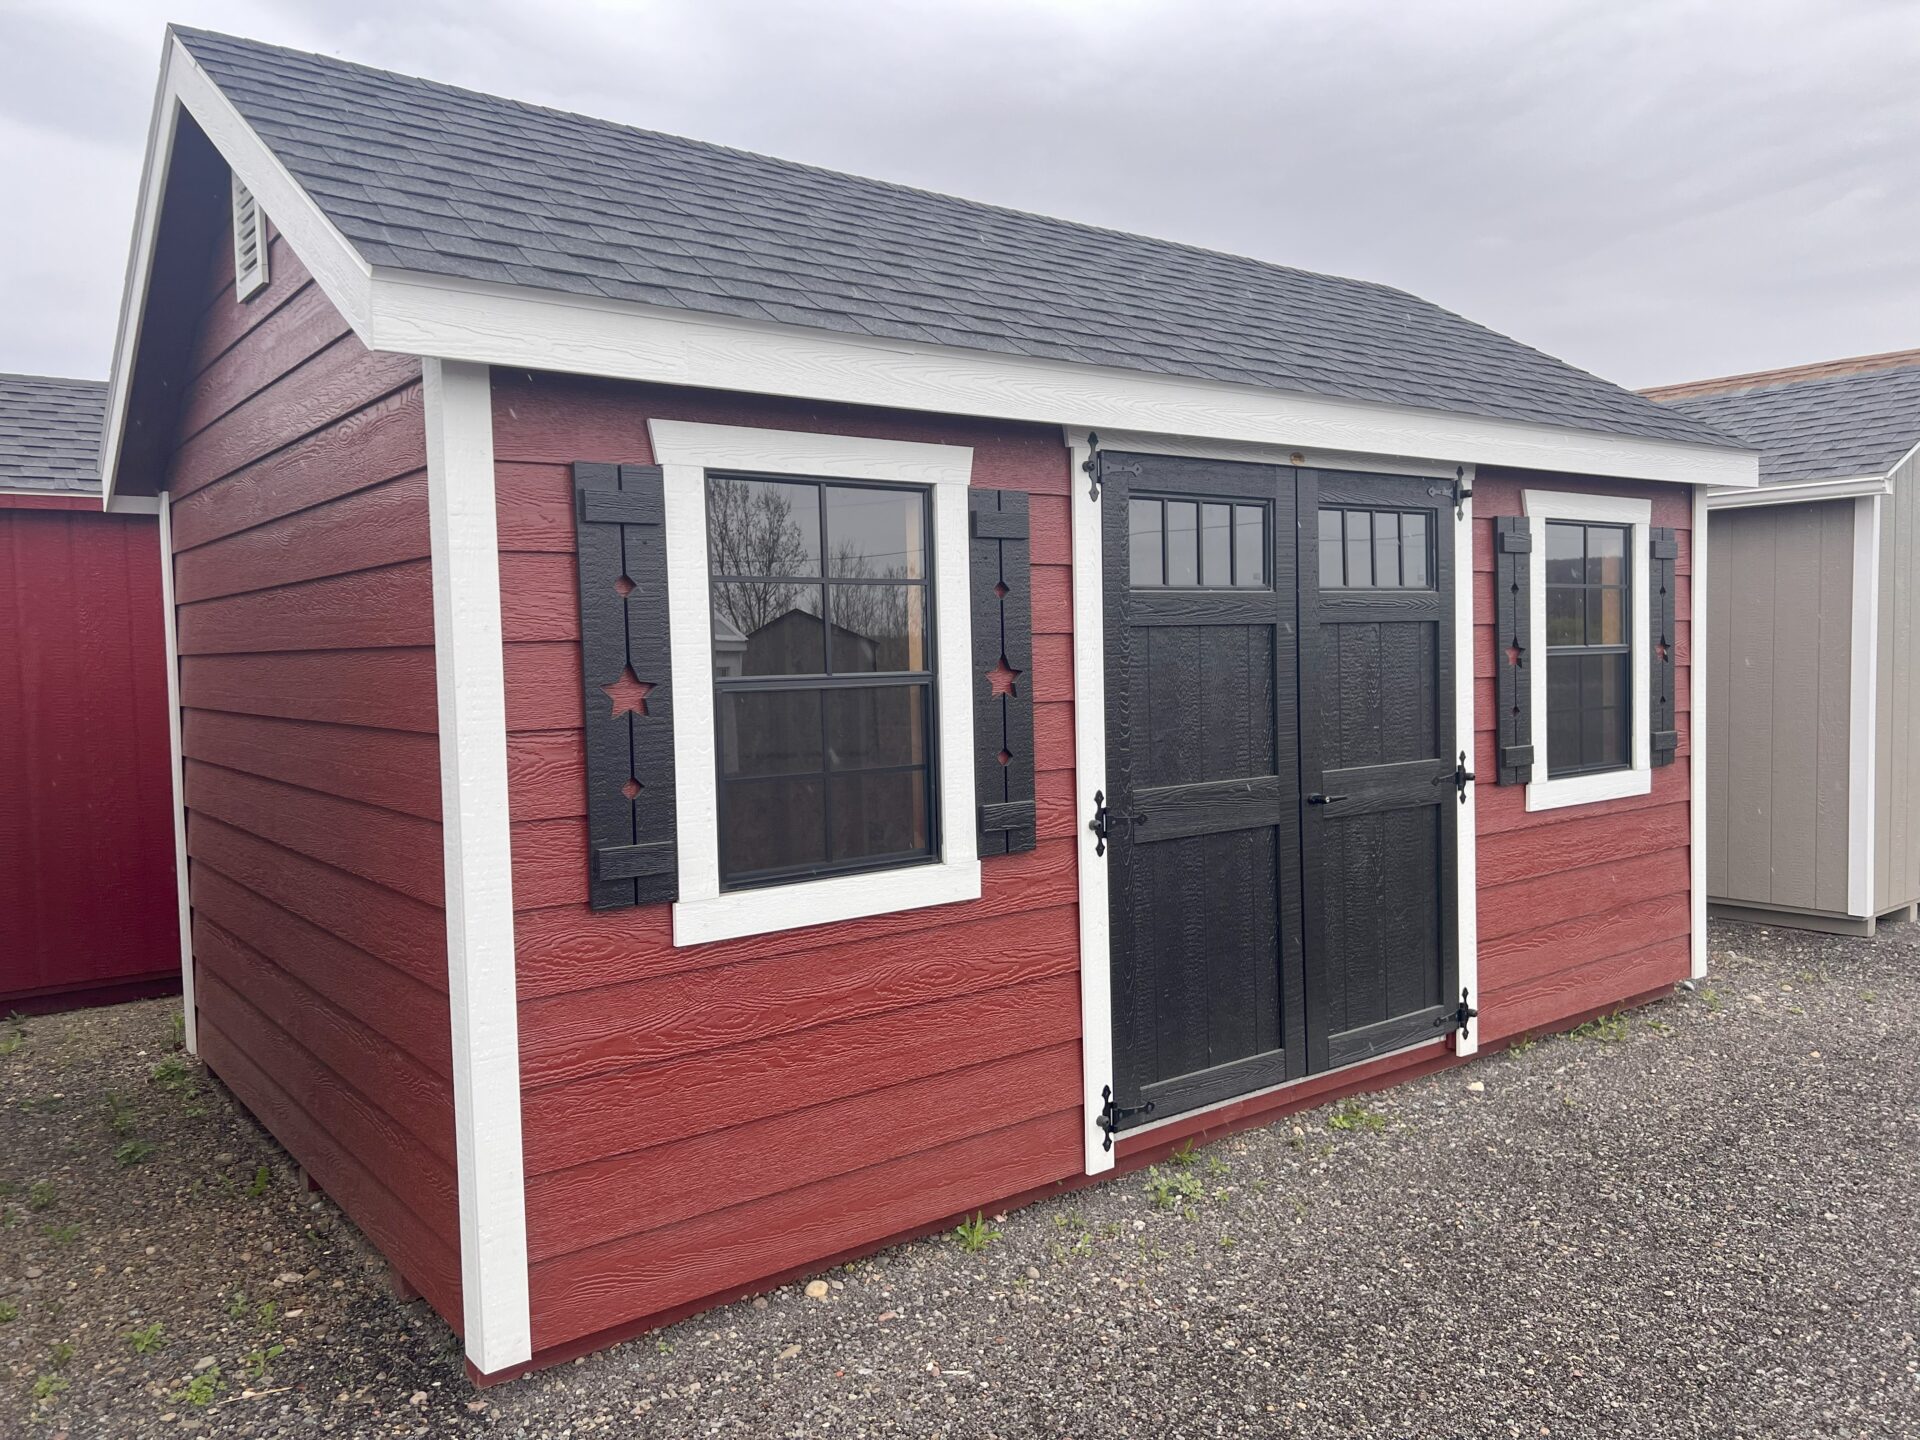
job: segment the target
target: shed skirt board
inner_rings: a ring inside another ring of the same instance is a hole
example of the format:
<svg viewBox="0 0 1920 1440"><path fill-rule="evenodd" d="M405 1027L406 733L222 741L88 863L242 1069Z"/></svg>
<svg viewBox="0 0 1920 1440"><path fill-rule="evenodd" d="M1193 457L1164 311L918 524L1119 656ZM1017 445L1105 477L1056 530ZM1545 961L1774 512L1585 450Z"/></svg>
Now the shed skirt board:
<svg viewBox="0 0 1920 1440"><path fill-rule="evenodd" d="M1451 1028L1457 979L1451 495L1439 499L1428 481L1150 455L1106 455L1102 466L1107 746L1106 842L1109 866L1116 1127L1131 1128L1440 1038ZM1368 533L1350 585L1318 573L1322 509ZM1391 584L1372 584L1374 564L1391 571Z"/></svg>

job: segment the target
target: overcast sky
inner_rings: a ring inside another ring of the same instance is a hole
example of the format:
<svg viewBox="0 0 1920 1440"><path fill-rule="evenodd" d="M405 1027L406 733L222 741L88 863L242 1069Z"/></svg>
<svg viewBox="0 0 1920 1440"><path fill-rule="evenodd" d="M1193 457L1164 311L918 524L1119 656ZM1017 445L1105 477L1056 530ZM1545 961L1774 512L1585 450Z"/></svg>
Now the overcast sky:
<svg viewBox="0 0 1920 1440"><path fill-rule="evenodd" d="M1920 345L1920 4L1913 0L1242 0L515 0L56 0L0 0L0 369L103 377L110 353L164 21L178 20L511 96L936 190L1395 284L1620 383L1642 385Z"/></svg>

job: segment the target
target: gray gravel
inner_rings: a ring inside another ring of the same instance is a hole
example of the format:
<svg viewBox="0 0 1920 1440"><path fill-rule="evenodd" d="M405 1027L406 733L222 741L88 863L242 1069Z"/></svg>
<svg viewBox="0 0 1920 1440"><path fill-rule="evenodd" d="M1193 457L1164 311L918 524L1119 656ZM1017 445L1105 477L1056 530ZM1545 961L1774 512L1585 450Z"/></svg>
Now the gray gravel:
<svg viewBox="0 0 1920 1440"><path fill-rule="evenodd" d="M20 1188L0 1203L0 1297L20 1312L0 1327L0 1434L281 1436L302 1434L1111 1436L1916 1436L1920 1421L1920 926L1890 927L1871 943L1728 925L1716 930L1712 976L1697 993L1197 1150L1187 1159L999 1218L977 1254L945 1236L833 1271L824 1300L793 1286L479 1396L466 1387L440 1321L384 1296L376 1263L325 1201L299 1191L278 1152L212 1084L188 1100L149 1083L160 1005L28 1021L26 1041L0 1063L0 1179ZM159 1148L132 1167L116 1166L108 1127L47 1124L46 1096L84 1115L114 1088L139 1094L140 1128ZM208 1355L228 1386L203 1407L172 1397ZM229 1314L234 1289L284 1300L269 1323ZM243 1356L272 1343L287 1347L251 1389ZM164 1345L136 1357L125 1332L159 1318ZM59 1200L29 1212L26 1186L53 1176ZM51 1373L69 1385L35 1404L35 1378ZM269 1166L266 1191L210 1176L254 1176ZM82 1233L64 1242L45 1234L53 1216Z"/></svg>

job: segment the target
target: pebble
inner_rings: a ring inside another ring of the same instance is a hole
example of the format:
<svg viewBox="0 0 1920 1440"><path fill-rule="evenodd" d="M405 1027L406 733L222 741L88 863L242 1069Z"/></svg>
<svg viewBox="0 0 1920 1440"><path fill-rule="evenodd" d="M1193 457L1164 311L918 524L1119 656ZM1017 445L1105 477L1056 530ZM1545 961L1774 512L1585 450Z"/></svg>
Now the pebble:
<svg viewBox="0 0 1920 1440"><path fill-rule="evenodd" d="M216 1363L215 1357L209 1355L196 1360L193 1366L193 1370L196 1374L204 1372L212 1368Z"/></svg>
<svg viewBox="0 0 1920 1440"><path fill-rule="evenodd" d="M815 1280L808 1283L804 1290L807 1298L817 1300L824 1300L828 1298L830 1291L830 1285L824 1280Z"/></svg>
<svg viewBox="0 0 1920 1440"><path fill-rule="evenodd" d="M782 1361L791 1360L801 1353L802 1346L797 1342L788 1345L778 1353L776 1358Z"/></svg>
<svg viewBox="0 0 1920 1440"><path fill-rule="evenodd" d="M1467 1084L1466 1088L1468 1092L1477 1094L1484 1093L1486 1089L1485 1082L1476 1080Z"/></svg>

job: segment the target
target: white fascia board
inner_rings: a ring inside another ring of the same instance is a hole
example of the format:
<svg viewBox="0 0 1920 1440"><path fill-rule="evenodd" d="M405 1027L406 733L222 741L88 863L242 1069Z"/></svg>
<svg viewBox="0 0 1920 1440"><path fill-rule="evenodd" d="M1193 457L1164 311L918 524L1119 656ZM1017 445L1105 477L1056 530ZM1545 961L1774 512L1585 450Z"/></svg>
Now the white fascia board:
<svg viewBox="0 0 1920 1440"><path fill-rule="evenodd" d="M1891 494L1891 475L1885 474L1763 485L1756 488L1729 491L1711 490L1708 495L1708 507L1714 510L1807 503L1838 499L1854 499Z"/></svg>
<svg viewBox="0 0 1920 1440"><path fill-rule="evenodd" d="M529 1360L531 1348L503 654L490 383L487 367L429 360L423 368L442 799L444 890L466 1356L481 1373L494 1373Z"/></svg>
<svg viewBox="0 0 1920 1440"><path fill-rule="evenodd" d="M136 514L157 515L162 512L162 496L116 496L104 502L102 507L107 513L120 514Z"/></svg>
<svg viewBox="0 0 1920 1440"><path fill-rule="evenodd" d="M318 285L363 343L369 343L371 269L322 212L170 30L166 39L147 148L115 346L102 439L101 470L105 497L112 498L132 376L178 120L182 111L192 117L304 263Z"/></svg>
<svg viewBox="0 0 1920 1440"><path fill-rule="evenodd" d="M1118 429L1269 445L1305 451L1404 456L1451 465L1470 463L1736 488L1758 484L1758 457L1750 451L1287 393L1271 389L714 316L618 301L374 270L370 347L509 367L807 399L1105 430Z"/></svg>

